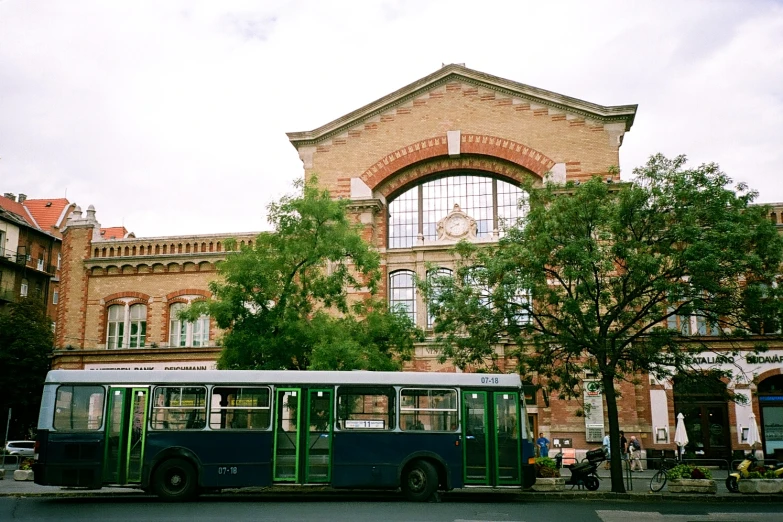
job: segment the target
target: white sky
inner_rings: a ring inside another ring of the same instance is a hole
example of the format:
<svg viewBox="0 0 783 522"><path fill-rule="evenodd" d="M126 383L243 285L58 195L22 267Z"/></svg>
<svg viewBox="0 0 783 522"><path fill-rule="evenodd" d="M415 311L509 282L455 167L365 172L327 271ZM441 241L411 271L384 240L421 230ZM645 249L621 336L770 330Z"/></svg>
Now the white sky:
<svg viewBox="0 0 783 522"><path fill-rule="evenodd" d="M636 120L620 151L624 180L653 153L687 154L692 164L715 161L735 180L744 181L760 192L759 202L783 202L783 0L695 1L511 1L338 0L174 1L0 0L0 192L26 193L30 198L64 197L84 208L93 203L102 226L124 225L140 237L264 230L266 205L292 190L291 183L303 173L302 164L284 132L311 130L437 70L444 63L462 63L477 70L603 105L639 104Z"/></svg>

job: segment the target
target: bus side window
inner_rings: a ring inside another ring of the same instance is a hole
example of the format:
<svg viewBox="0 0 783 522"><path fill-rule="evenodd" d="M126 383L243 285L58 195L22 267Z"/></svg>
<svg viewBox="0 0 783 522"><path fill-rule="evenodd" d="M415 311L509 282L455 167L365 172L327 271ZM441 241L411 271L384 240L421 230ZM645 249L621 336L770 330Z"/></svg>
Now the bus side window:
<svg viewBox="0 0 783 522"><path fill-rule="evenodd" d="M61 386L57 388L53 426L57 431L81 431L98 430L102 427L105 392L103 386Z"/></svg>

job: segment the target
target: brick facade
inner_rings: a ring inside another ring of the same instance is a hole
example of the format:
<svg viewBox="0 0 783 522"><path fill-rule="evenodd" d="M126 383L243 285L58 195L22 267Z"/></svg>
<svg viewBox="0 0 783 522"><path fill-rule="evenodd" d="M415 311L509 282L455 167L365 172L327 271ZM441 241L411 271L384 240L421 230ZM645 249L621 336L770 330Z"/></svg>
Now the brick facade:
<svg viewBox="0 0 783 522"><path fill-rule="evenodd" d="M601 106L450 64L422 79L312 131L287 134L302 159L305 177L317 176L320 184L336 198L348 199L350 216L363 226L362 236L380 251L385 282L395 270L410 270L424 278L428 263L449 267L453 242L420 243L410 248L387 248L389 203L401 192L426 179L466 171L517 183L527 178L540 182L548 176L557 182L586 180L597 174L609 180L618 180L619 146L634 122L636 106ZM56 367L132 367L157 364L213 363L217 357L219 332L211 324L209 347L168 348L169 305L182 300L209 298L208 283L216 277L215 265L224 255L222 245L227 237L203 236L107 240L100 237L94 211L89 209L85 218L75 212L64 233L62 291L57 333ZM647 449L672 449L675 421L672 387L640 376L638 383L620 383L619 423L628 435L636 434ZM566 401L539 391L530 409L536 430L545 432L549 438L570 438L579 450L598 445L587 439L581 401ZM114 302L147 305L147 340L144 349L106 350L107 307ZM441 364L427 342L416 346L416 356L409 369L454 372L453 364ZM728 405L732 449L744 448L738 440L741 418L748 412ZM496 347L501 370L512 372L516 364L503 345ZM771 217L783 228L783 205L777 206ZM419 303L416 319L419 325L426 324L426 308ZM252 242L256 234L240 234L236 240ZM774 368L762 364L761 375L772 375ZM664 440L654 440L662 427L668 435ZM384 284L380 291L386 298L388 290ZM758 402L752 407L758 417Z"/></svg>

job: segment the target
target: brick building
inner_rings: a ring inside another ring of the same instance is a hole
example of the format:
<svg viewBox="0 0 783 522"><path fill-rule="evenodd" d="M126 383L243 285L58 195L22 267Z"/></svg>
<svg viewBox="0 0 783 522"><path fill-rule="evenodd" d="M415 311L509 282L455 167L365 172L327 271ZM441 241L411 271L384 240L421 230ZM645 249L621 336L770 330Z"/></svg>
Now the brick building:
<svg viewBox="0 0 783 522"><path fill-rule="evenodd" d="M385 279L384 294L391 303L404 305L418 326L432 327L426 308L413 283L415 276L426 277L428 265L447 272L454 266L449 250L459 239L491 243L502 234L502 221L518 216L521 179L585 180L597 175L609 181L618 181L619 147L634 122L636 105L602 106L450 64L432 74L314 130L287 134L303 163L306 179L317 174L319 183L335 197L350 199L349 210L363 226L364 237L382 254ZM225 255L222 247L227 236L204 236L108 239L101 236L93 208L84 215L75 211L64 232L62 296L58 318L56 366L66 368L152 368L211 367L217 357L219 333L208 319L183 324L174 318L178 306L210 296L206 284L215 277L215 263ZM774 402L783 396L783 344L777 335L769 337L772 349L760 359L741 354L732 362L759 376L758 384L735 382L729 385L752 398L749 405L726 404L709 397L678 397L671 384L647 379L636 385L621 383L620 424L627 434L637 434L647 449L672 450L676 413L688 407L690 427L694 435L693 451L709 456L728 456L732 450L748 449L742 440L752 411L762 421L767 453L783 447L783 409ZM577 449L598 445L605 431L602 398L587 387L585 401L594 405L589 418L576 415L582 404L532 392L528 398L534 431L543 431L552 439L569 439ZM418 347L412 368L430 371L456 371L452 366L440 364L425 342ZM506 346L497 346L503 368L512 371L515 362L505 357ZM711 334L694 323L693 338ZM251 244L255 233L231 235ZM781 204L771 216L781 226Z"/></svg>

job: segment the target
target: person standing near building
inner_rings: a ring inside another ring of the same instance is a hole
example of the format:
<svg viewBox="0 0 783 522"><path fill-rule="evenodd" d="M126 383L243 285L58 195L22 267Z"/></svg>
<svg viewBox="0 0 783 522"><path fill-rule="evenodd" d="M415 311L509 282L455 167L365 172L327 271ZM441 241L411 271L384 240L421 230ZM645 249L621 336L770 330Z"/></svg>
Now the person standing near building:
<svg viewBox="0 0 783 522"><path fill-rule="evenodd" d="M536 442L538 446L539 450L539 457L548 457L548 453L550 441L544 436L543 432L539 432L539 437Z"/></svg>
<svg viewBox="0 0 783 522"><path fill-rule="evenodd" d="M639 440L635 436L631 436L629 441L628 450L629 458L631 462L630 467L631 471L643 471L643 467L641 461L641 446Z"/></svg>
<svg viewBox="0 0 783 522"><path fill-rule="evenodd" d="M602 444L602 448L605 454L606 458L605 469L610 469L610 461L611 457L610 444L610 435L606 434L603 439Z"/></svg>
<svg viewBox="0 0 783 522"><path fill-rule="evenodd" d="M620 447L621 459L627 460L628 456L628 441L625 436L623 430L619 431L620 438L619 443L620 443Z"/></svg>

